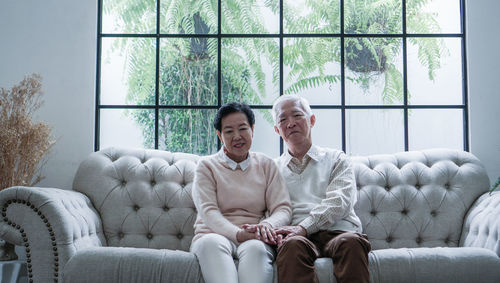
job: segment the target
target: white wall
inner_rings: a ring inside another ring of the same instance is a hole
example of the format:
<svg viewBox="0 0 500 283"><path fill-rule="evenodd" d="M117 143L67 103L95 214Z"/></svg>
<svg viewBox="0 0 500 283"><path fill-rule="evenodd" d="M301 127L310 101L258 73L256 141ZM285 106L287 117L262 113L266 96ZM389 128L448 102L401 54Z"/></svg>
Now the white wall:
<svg viewBox="0 0 500 283"><path fill-rule="evenodd" d="M42 173L47 177L38 185L52 187L71 188L73 177L78 165L84 157L93 151L93 143L96 49L97 13L97 1L65 0L0 0L0 87L9 88L23 79L25 75L37 72L43 77L44 104L38 112L38 119L53 126L53 133L57 140Z"/></svg>
<svg viewBox="0 0 500 283"><path fill-rule="evenodd" d="M96 43L97 1L63 0L0 0L0 87L8 87L22 80L25 75L34 72L40 73L44 79L43 84L45 104L38 113L39 118L54 126L54 133L58 140L44 169L45 179L39 185L53 187L70 188L74 174L80 161L93 151ZM468 21L467 38L468 50L471 151L483 161L492 181L500 175L500 127L498 123L500 115L496 109L500 103L500 54L497 50L500 43L497 28L500 24L500 19L497 14L500 9L500 2L496 0L467 0Z"/></svg>
<svg viewBox="0 0 500 283"><path fill-rule="evenodd" d="M500 0L468 0L466 4L467 24L466 36L467 40L468 73L470 112L470 130L471 150L486 166L490 179L493 183L500 175L500 78L500 34L498 30L500 23L500 18L497 14L500 10Z"/></svg>

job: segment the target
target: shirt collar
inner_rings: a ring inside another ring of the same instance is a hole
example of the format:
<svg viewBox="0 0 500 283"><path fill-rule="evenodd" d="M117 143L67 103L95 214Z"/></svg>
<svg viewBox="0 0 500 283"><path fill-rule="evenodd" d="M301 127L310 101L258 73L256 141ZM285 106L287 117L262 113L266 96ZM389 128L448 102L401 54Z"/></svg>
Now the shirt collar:
<svg viewBox="0 0 500 283"><path fill-rule="evenodd" d="M244 171L249 167L250 163L250 153L248 154L247 159L246 159L243 161L238 163L233 160L226 155L224 151L224 147L223 147L219 150L218 154L222 159L228 166L228 167L234 171L239 167L243 171Z"/></svg>
<svg viewBox="0 0 500 283"><path fill-rule="evenodd" d="M317 161L319 161L322 154L319 148L313 144L305 155L304 157L307 156L309 156L312 160ZM287 150L284 154L284 162L287 166L293 158L294 158Z"/></svg>

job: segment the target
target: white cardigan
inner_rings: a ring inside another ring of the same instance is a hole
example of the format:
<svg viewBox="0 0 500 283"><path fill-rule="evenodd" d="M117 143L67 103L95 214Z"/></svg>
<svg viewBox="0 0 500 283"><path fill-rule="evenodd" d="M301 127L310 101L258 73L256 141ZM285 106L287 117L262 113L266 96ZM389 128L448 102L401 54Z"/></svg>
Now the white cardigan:
<svg viewBox="0 0 500 283"><path fill-rule="evenodd" d="M353 170L349 159L342 151L319 147L312 145L307 154L311 159L304 170L299 174L292 172L288 166L293 157L287 152L275 160L286 182L292 204L292 225L300 225L307 230L308 235L323 230L339 230L355 232L361 232L362 228L361 221L354 211L354 206L357 200L356 182Z"/></svg>

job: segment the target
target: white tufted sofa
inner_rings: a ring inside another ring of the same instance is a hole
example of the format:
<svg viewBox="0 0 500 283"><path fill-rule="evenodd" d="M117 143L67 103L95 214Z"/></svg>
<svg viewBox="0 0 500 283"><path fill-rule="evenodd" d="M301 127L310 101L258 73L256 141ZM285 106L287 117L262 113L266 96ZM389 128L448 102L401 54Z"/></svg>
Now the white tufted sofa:
<svg viewBox="0 0 500 283"><path fill-rule="evenodd" d="M80 166L75 177L72 191L49 188L27 187L11 187L0 192L0 205L3 219L0 223L0 237L26 248L29 281L37 282L203 282L196 257L189 252L196 212L191 197L191 187L198 155L152 150L109 148L90 155ZM369 237L373 249L369 256L371 277L371 282L500 282L500 193L488 194L489 180L479 160L467 152L442 149L429 150L353 158L359 195L356 210L362 221L364 231ZM333 266L331 259L321 258L315 261L320 282L336 282L332 272Z"/></svg>

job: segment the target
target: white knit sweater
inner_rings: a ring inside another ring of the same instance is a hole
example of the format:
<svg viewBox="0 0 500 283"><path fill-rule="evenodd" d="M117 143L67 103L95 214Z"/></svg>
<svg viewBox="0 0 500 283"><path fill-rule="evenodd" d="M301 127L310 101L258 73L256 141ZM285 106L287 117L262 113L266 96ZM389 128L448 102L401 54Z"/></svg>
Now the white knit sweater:
<svg viewBox="0 0 500 283"><path fill-rule="evenodd" d="M354 206L357 200L357 195L355 178L349 158L341 151L320 147L312 145L305 157L311 159L301 173L292 171L290 163L293 157L287 152L275 160L278 165L287 184L292 204L292 225L300 225L307 230L308 235L323 230L337 230L361 232L362 228L361 221L354 211Z"/></svg>

